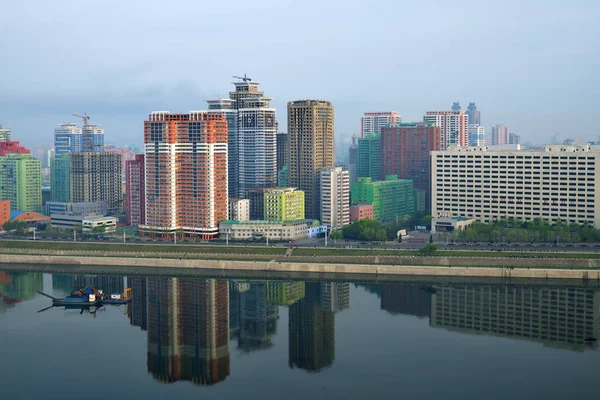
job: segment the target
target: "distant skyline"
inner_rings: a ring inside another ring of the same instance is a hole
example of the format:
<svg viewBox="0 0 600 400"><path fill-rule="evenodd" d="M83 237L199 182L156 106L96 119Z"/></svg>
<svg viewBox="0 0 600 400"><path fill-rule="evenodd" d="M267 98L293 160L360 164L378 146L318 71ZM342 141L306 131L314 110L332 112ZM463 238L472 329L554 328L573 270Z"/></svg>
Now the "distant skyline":
<svg viewBox="0 0 600 400"><path fill-rule="evenodd" d="M547 143L557 131L563 138L583 136L585 140L596 140L600 132L594 118L600 98L600 48L598 44L600 3L594 0L559 1L555 0L511 0L482 2L470 5L438 0L422 3L374 0L349 7L347 2L306 0L300 8L293 0L231 1L225 3L172 0L166 8L163 1L154 0L122 2L117 0L59 1L32 1L3 3L0 42L0 124L12 129L12 137L30 147L51 144L55 127L64 122L80 122L70 114L87 112L106 132L106 141L119 145L143 143L143 122L153 110L185 111L207 109L205 100L228 96L234 75L249 74L273 100L281 130L287 132L287 101L304 99L330 100L335 108L336 143L360 131L360 118L364 112L398 111L404 121L420 121L427 110L449 110L456 100L465 110L469 102L476 102L486 128L503 123L526 142Z"/></svg>

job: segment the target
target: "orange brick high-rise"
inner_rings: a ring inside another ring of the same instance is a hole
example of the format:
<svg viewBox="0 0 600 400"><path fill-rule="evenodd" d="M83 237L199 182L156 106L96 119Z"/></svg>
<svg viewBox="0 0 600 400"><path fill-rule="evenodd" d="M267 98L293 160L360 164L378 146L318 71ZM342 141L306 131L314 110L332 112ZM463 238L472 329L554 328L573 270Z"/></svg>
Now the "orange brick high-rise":
<svg viewBox="0 0 600 400"><path fill-rule="evenodd" d="M223 115L191 110L188 114L172 114L166 111L159 111L150 113L149 119L144 124L146 187L146 224L142 226L142 234L166 238L174 236L205 240L218 237L218 224L227 218L228 197L227 168L227 150L228 130L227 121Z"/></svg>

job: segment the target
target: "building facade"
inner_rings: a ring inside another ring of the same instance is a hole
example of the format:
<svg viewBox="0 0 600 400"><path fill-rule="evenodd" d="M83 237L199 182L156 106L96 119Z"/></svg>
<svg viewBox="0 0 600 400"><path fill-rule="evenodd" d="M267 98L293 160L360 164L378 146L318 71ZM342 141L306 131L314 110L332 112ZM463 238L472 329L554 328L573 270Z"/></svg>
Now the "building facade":
<svg viewBox="0 0 600 400"><path fill-rule="evenodd" d="M106 201L99 201L95 202L84 202L80 203L60 202L47 202L45 205L45 209L46 215L50 215L58 213L67 213L89 215L93 214L95 215L106 216L107 212L107 205Z"/></svg>
<svg viewBox="0 0 600 400"><path fill-rule="evenodd" d="M144 122L146 203L146 224L141 227L145 234L159 235L165 238L171 235L186 235L192 238L213 239L218 238L218 223L227 219L228 197L227 182L227 121L222 114L199 111L192 111L187 114L172 114L166 111L151 112L148 120Z"/></svg>
<svg viewBox="0 0 600 400"><path fill-rule="evenodd" d="M373 205L365 203L359 203L354 205L350 206L350 223L364 219L374 219Z"/></svg>
<svg viewBox="0 0 600 400"><path fill-rule="evenodd" d="M502 145L509 144L510 135L509 130L505 125L502 124L492 127L491 138L491 145Z"/></svg>
<svg viewBox="0 0 600 400"><path fill-rule="evenodd" d="M329 230L340 230L350 223L350 213L349 209L350 203L350 179L349 172L344 170L340 167L334 168L325 168L320 171L321 214L320 219L321 224L326 225Z"/></svg>
<svg viewBox="0 0 600 400"><path fill-rule="evenodd" d="M323 168L334 167L334 109L331 102L320 100L301 100L288 102L288 131L290 147L290 157L289 180L290 186L295 187L305 192L305 213L307 219L320 219L320 199L318 191L319 171Z"/></svg>
<svg viewBox="0 0 600 400"><path fill-rule="evenodd" d="M10 200L0 200L0 229L3 229L2 228L6 222L10 221L10 213L11 209L10 204Z"/></svg>
<svg viewBox="0 0 600 400"><path fill-rule="evenodd" d="M520 144L520 135L513 133L509 133L509 144Z"/></svg>
<svg viewBox="0 0 600 400"><path fill-rule="evenodd" d="M248 190L247 195L250 202L250 220L264 220L264 194L270 189L266 188L253 188Z"/></svg>
<svg viewBox="0 0 600 400"><path fill-rule="evenodd" d="M0 124L0 142L10 142L11 140L11 130L8 128L3 128L2 124Z"/></svg>
<svg viewBox="0 0 600 400"><path fill-rule="evenodd" d="M373 219L379 220L383 222L392 222L398 217L411 214L415 211L415 202L413 182L409 180L399 180L396 175L386 176L386 181L377 181L373 182L370 178L359 178L357 183L352 185L351 192L351 198L352 204L365 203L370 203L373 207Z"/></svg>
<svg viewBox="0 0 600 400"><path fill-rule="evenodd" d="M364 113L363 117L361 117L361 133L360 137L363 138L369 135L374 134L379 134L382 128L393 124L401 122L402 119L398 112L393 111L391 112L370 112Z"/></svg>
<svg viewBox="0 0 600 400"><path fill-rule="evenodd" d="M71 183L70 173L71 169L70 160L70 152L67 152L51 159L51 201L58 202L71 202Z"/></svg>
<svg viewBox="0 0 600 400"><path fill-rule="evenodd" d="M466 113L468 117L468 124L471 125L481 125L481 119L480 112L477 108L475 103L474 102L470 102L467 109Z"/></svg>
<svg viewBox="0 0 600 400"><path fill-rule="evenodd" d="M142 154L137 154L134 160L126 161L125 166L126 191L125 196L126 221L128 226L139 226L145 224L145 156Z"/></svg>
<svg viewBox="0 0 600 400"><path fill-rule="evenodd" d="M380 158L382 167L382 176L396 175L401 179L412 180L414 187L423 190L425 194L425 209L430 210L429 200L430 196L430 152L441 150L441 128L431 123L417 122L413 123L402 123L382 129Z"/></svg>
<svg viewBox="0 0 600 400"><path fill-rule="evenodd" d="M380 134L371 134L359 139L358 140L358 154L357 177L368 177L375 181L381 179L381 138Z"/></svg>
<svg viewBox="0 0 600 400"><path fill-rule="evenodd" d="M54 138L55 156L59 156L65 153L76 152L89 152L104 151L104 130L97 125L93 125L85 124L82 128L76 127L78 125L71 123L61 125L55 129Z"/></svg>
<svg viewBox="0 0 600 400"><path fill-rule="evenodd" d="M290 150L288 137L287 133L279 132L277 135L277 155L278 187L287 187L289 184L289 168Z"/></svg>
<svg viewBox="0 0 600 400"><path fill-rule="evenodd" d="M83 202L87 202L106 201L108 215L118 215L122 209L123 196L121 155L116 153L96 152L77 152L69 154L70 158L70 201L74 203Z"/></svg>
<svg viewBox="0 0 600 400"><path fill-rule="evenodd" d="M559 219L567 223L588 224L600 229L600 151L591 150L590 145L547 145L543 151L517 150L505 150L486 147L453 148L445 152L432 152L432 217L458 217L475 218L483 222L490 222L503 218L530 221L540 218L552 223Z"/></svg>
<svg viewBox="0 0 600 400"><path fill-rule="evenodd" d="M10 153L0 157L0 200L9 200L11 209L15 210L30 211L42 213L42 183L41 162L30 155L32 154L20 153Z"/></svg>
<svg viewBox="0 0 600 400"><path fill-rule="evenodd" d="M232 221L225 221L220 224L219 229L222 237L228 236L230 240L249 240L269 237L269 240L288 241L306 238L308 233L309 222L305 220L299 220L297 221L248 221L244 222Z"/></svg>
<svg viewBox="0 0 600 400"><path fill-rule="evenodd" d="M264 220L269 221L283 221L304 220L305 210L305 192L292 188L276 188L268 190L264 194Z"/></svg>
<svg viewBox="0 0 600 400"><path fill-rule="evenodd" d="M12 141L7 141L3 142L0 142L0 156L3 156L9 154L31 154L30 150L20 145L19 142Z"/></svg>
<svg viewBox="0 0 600 400"><path fill-rule="evenodd" d="M483 126L472 124L470 124L468 128L468 146L472 146L475 147L480 146L484 146L485 142L485 130Z"/></svg>
<svg viewBox="0 0 600 400"><path fill-rule="evenodd" d="M234 100L230 99L219 99L215 100L208 100L208 113L217 114L222 114L227 121L228 127L228 196L231 198L237 198L239 195L239 177L240 159L238 125L238 112L234 104Z"/></svg>
<svg viewBox="0 0 600 400"><path fill-rule="evenodd" d="M357 136L352 136L352 142L349 148L349 158L348 169L350 173L350 183L356 183L358 175L358 149Z"/></svg>
<svg viewBox="0 0 600 400"><path fill-rule="evenodd" d="M454 145L463 146L467 146L468 140L468 117L462 110L455 110L451 111L428 111L424 117L424 122L432 123L441 128L441 136L440 149L445 150L449 147Z"/></svg>
<svg viewBox="0 0 600 400"><path fill-rule="evenodd" d="M228 220L241 222L250 221L250 199L240 199L230 198L229 201L228 216Z"/></svg>

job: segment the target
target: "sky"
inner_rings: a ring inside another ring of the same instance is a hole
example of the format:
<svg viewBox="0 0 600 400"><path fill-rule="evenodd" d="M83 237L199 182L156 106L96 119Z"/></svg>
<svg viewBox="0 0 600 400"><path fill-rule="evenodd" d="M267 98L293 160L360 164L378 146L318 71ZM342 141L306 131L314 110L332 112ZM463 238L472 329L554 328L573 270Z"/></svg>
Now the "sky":
<svg viewBox="0 0 600 400"><path fill-rule="evenodd" d="M52 144L54 128L66 121L80 122L70 114L89 113L92 122L105 128L105 140L119 145L143 143L143 122L152 110L179 112L206 109L205 100L227 96L233 88L232 76L245 74L259 82L266 95L272 97L281 131L287 131L286 102L303 99L329 99L335 107L335 135L339 142L360 131L360 118L363 112L398 111L405 121L420 121L426 110L449 110L453 102L459 100L464 110L471 101L476 102L487 131L494 125L502 123L521 136L522 142L548 143L552 134L560 132L562 138L581 136L594 141L600 134L596 119L600 103L600 2L596 0L493 0L464 2L439 0L418 1L392 0L349 1L327 0L256 0L252 1L142 0L0 0L0 124L12 129L12 138L31 146Z"/></svg>

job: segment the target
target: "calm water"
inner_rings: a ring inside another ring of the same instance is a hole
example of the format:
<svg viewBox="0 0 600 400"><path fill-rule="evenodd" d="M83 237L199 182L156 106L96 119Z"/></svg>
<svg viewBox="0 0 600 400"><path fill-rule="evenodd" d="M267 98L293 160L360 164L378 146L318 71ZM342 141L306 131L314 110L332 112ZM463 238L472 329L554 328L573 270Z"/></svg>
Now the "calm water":
<svg viewBox="0 0 600 400"><path fill-rule="evenodd" d="M368 284L333 282L253 281L183 278L103 276L0 272L0 399L115 399L119 398L210 399L376 399L381 398L522 399L600 399L600 351L586 339L600 336L600 292L597 288L560 286L477 284ZM58 297L90 283L107 292L121 292L126 287L132 287L134 300L128 307L106 306L92 313L54 308L36 313L50 304L49 299L35 293L40 290Z"/></svg>

